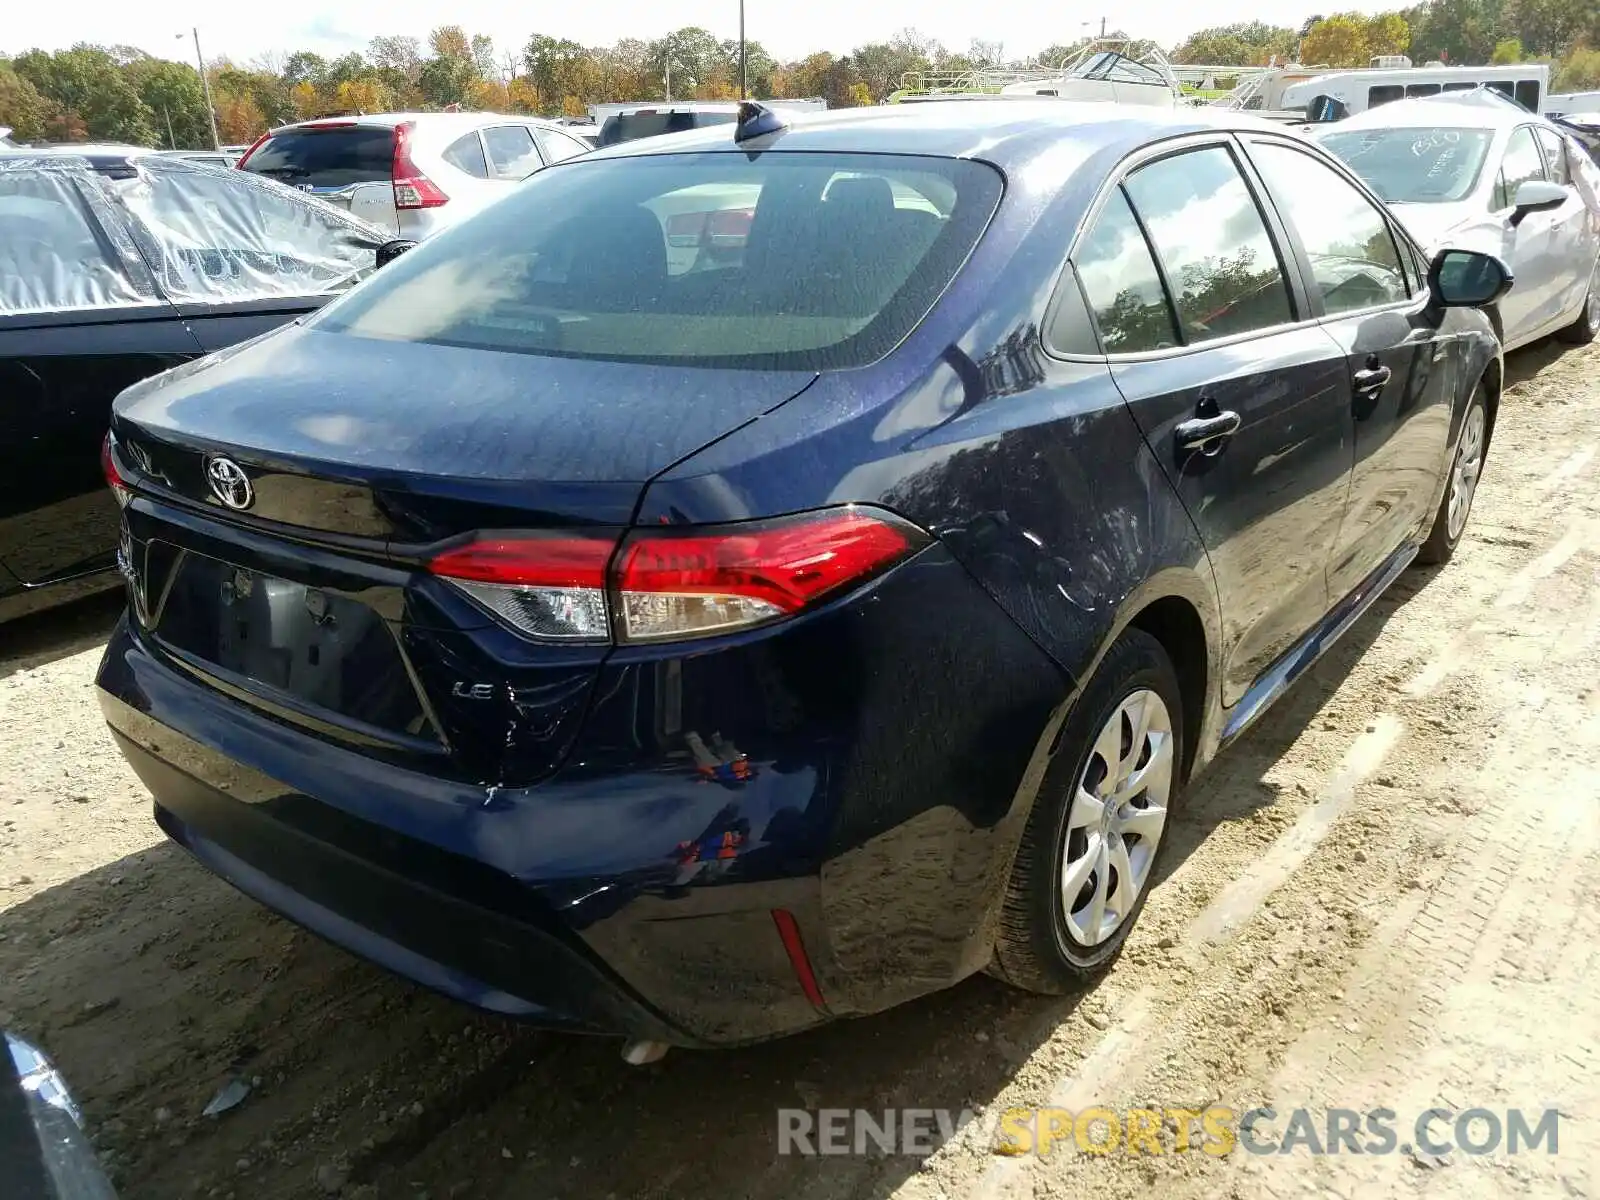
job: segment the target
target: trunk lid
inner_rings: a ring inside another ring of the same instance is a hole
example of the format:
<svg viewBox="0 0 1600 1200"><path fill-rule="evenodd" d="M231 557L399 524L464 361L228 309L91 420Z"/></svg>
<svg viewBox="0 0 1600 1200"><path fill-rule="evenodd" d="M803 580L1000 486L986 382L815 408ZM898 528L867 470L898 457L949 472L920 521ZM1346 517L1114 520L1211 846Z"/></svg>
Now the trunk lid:
<svg viewBox="0 0 1600 1200"><path fill-rule="evenodd" d="M458 589L422 569L439 543L479 530L620 530L630 523L645 483L672 464L805 389L815 374L649 366L383 341L292 326L129 388L114 407L115 466L133 485L122 552L141 636L191 676L313 734L397 761L486 783L529 784L556 769L571 744L608 647L533 642L511 631Z"/></svg>

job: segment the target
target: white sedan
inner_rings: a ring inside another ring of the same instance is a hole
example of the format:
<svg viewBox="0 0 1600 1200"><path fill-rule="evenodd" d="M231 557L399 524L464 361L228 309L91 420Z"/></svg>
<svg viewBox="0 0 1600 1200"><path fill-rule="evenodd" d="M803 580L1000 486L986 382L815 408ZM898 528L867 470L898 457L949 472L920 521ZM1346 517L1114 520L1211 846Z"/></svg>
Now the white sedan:
<svg viewBox="0 0 1600 1200"><path fill-rule="evenodd" d="M1584 343L1600 337L1600 172L1579 143L1548 120L1511 105L1460 103L1442 98L1394 101L1313 132L1313 136L1357 172L1430 252L1448 245L1494 254L1509 266L1516 281L1494 312L1507 351L1553 333Z"/></svg>

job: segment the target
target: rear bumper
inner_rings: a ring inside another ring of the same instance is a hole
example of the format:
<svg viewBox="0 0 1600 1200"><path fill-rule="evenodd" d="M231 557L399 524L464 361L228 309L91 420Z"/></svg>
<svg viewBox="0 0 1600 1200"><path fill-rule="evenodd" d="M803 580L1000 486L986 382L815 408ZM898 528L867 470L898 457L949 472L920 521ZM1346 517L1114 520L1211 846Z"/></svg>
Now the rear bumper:
<svg viewBox="0 0 1600 1200"><path fill-rule="evenodd" d="M837 1016L875 1011L950 984L987 963L1005 880L1066 692L1061 673L938 546L838 606L749 636L693 646L619 649L600 673L578 743L555 775L530 787L485 787L388 761L279 720L194 678L123 620L109 643L98 677L102 709L125 755L155 797L160 825L211 869L259 901L355 953L474 1006L554 1026L694 1045L733 1045L798 1031Z"/></svg>

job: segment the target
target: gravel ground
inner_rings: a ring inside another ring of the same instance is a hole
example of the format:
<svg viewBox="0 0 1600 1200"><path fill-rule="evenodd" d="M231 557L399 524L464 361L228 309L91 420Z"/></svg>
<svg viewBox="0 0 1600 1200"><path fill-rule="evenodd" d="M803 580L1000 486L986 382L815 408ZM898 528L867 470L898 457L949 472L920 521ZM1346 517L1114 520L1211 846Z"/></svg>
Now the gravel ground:
<svg viewBox="0 0 1600 1200"><path fill-rule="evenodd" d="M188 861L156 833L145 794L104 733L90 685L115 600L0 627L0 1022L47 1045L69 1077L124 1197L488 1197L752 1197L756 1198L1122 1196L1600 1195L1600 986L1600 461L1600 351L1540 347L1518 355L1467 540L1449 568L1411 572L1191 793L1159 884L1117 968L1082 996L1041 1001L981 979L891 1013L741 1052L672 1055L645 1070L622 1066L615 1041L555 1037L477 1015L395 980L276 919ZM1559 1155L1105 1156L1002 1157L977 1123L929 1157L796 1158L776 1155L778 1107L965 1108L1085 1104L1390 1109L1560 1107ZM220 1118L201 1115L214 1093L237 1080L249 1095Z"/></svg>

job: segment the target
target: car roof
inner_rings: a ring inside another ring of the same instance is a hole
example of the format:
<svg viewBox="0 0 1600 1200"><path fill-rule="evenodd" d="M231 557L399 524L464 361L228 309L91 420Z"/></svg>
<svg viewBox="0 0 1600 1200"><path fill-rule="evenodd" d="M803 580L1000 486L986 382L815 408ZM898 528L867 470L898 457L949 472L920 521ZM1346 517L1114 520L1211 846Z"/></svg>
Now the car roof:
<svg viewBox="0 0 1600 1200"><path fill-rule="evenodd" d="M269 132L274 135L290 130L307 127L351 125L392 128L404 122L469 129L494 121L502 121L541 126L557 126L550 120L524 114L506 114L483 111L449 113L443 112L417 112L413 111L318 117L275 127Z"/></svg>
<svg viewBox="0 0 1600 1200"><path fill-rule="evenodd" d="M1329 124L1317 132L1334 132L1342 128L1366 129L1396 127L1446 127L1491 130L1509 130L1525 124L1548 124L1541 116L1513 105L1462 99L1453 96L1421 97L1392 101ZM1473 93L1459 93L1460 98Z"/></svg>
<svg viewBox="0 0 1600 1200"><path fill-rule="evenodd" d="M1171 108L1051 99L996 97L991 99L838 109L807 113L776 109L788 127L774 138L762 140L763 146L788 151L904 154L983 159L1004 169L1020 165L1069 134L1092 149L1133 149L1147 142L1194 132L1232 130L1285 133L1285 126L1233 110L1204 106ZM734 142L734 125L724 124L623 143L585 156L584 162L607 158L753 149Z"/></svg>

